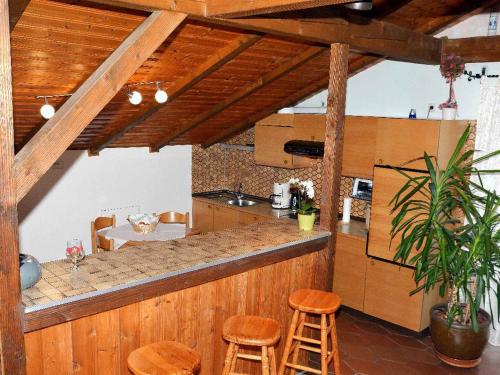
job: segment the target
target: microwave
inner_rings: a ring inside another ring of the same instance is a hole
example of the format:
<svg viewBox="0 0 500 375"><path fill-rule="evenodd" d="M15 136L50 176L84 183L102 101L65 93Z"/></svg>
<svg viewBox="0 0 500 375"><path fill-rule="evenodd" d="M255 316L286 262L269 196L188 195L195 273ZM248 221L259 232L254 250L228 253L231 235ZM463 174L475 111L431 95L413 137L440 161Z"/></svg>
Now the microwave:
<svg viewBox="0 0 500 375"><path fill-rule="evenodd" d="M371 201L372 195L372 181L367 179L355 178L354 180L352 192L352 197L358 199L369 201Z"/></svg>

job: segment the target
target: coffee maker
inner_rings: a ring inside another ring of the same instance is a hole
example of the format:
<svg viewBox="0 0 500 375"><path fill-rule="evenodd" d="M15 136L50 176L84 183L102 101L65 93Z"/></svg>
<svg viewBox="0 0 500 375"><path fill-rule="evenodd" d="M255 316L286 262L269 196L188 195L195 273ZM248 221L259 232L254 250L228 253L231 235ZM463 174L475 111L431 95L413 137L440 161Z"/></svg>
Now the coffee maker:
<svg viewBox="0 0 500 375"><path fill-rule="evenodd" d="M290 183L274 183L273 188L273 193L270 197L272 200L272 207L276 209L282 209L289 208L290 206L291 195L290 194Z"/></svg>

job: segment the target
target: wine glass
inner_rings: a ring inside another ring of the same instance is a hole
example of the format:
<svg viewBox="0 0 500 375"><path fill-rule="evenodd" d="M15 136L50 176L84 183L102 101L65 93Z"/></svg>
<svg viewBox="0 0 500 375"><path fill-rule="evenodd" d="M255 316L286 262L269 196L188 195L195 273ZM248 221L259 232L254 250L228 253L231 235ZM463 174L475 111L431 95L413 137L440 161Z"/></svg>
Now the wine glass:
<svg viewBox="0 0 500 375"><path fill-rule="evenodd" d="M84 259L85 255L83 248L82 241L79 239L73 239L67 241L66 255L69 260L73 263L72 270L77 270L78 268L78 263L82 260Z"/></svg>

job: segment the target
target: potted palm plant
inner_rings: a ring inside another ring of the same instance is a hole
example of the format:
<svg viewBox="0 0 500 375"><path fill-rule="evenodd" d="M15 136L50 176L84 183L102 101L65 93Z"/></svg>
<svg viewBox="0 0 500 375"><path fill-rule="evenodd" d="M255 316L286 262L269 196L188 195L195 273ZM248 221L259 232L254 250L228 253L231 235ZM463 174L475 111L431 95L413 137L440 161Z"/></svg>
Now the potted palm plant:
<svg viewBox="0 0 500 375"><path fill-rule="evenodd" d="M438 286L440 295L447 298L447 302L431 308L431 337L439 358L449 364L462 367L474 367L479 363L482 352L487 342L493 313L490 307L490 313L480 308L489 293L500 295L500 231L500 199L496 192L487 190L482 183L481 174L499 171L481 171L476 166L481 161L499 154L499 150L472 161L473 150L464 150L470 131L469 126L460 139L444 170L440 170L435 158L424 153L427 174L415 177L399 170L408 180L390 202L395 215L392 222L391 238L401 238L393 260L415 266L414 276L417 286L412 294L424 289L425 293Z"/></svg>

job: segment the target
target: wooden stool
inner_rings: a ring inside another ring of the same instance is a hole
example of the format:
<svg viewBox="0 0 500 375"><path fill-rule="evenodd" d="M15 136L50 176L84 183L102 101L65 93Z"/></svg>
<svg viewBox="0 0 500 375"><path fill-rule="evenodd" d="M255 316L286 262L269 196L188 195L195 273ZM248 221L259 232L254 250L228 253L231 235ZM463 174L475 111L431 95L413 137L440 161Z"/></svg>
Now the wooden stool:
<svg viewBox="0 0 500 375"><path fill-rule="evenodd" d="M274 346L280 338L280 330L278 322L273 319L255 316L232 316L224 322L223 331L223 336L225 340L229 341L229 347L226 355L224 368L222 374L225 375L235 374L236 363L238 358L261 361L262 365L262 375L276 375L276 361L275 357ZM239 353L240 345L261 347L261 355L256 355Z"/></svg>
<svg viewBox="0 0 500 375"><path fill-rule="evenodd" d="M188 347L180 343L172 341L163 341L146 345L135 350L128 356L128 366L132 373L136 375L189 375L196 374L200 368L200 359L197 353Z"/></svg>
<svg viewBox="0 0 500 375"><path fill-rule="evenodd" d="M340 364L338 350L335 320L335 311L340 307L341 301L340 297L333 293L317 290L302 289L294 292L289 299L290 306L295 309L285 346L283 356L280 365L278 374L283 375L287 367L291 369L291 374L295 375L296 370L304 371L322 375L328 375L328 364L333 360L335 375L340 375ZM316 369L306 366L297 364L300 349L321 354L321 370ZM320 340L302 336L304 327L320 330ZM306 322L306 314L312 314L321 315L320 325ZM328 334L330 334L332 350L328 350ZM292 354L292 361L288 362L290 354ZM331 324L327 325L327 315Z"/></svg>

